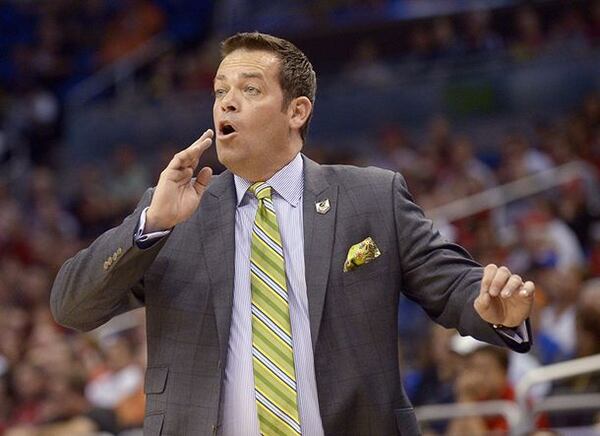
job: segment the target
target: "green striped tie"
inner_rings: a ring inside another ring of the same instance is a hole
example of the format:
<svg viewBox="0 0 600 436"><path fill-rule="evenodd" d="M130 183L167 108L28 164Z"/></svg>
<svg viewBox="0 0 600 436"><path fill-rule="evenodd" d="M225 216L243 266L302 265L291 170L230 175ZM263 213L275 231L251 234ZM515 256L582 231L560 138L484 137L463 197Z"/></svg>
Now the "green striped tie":
<svg viewBox="0 0 600 436"><path fill-rule="evenodd" d="M252 348L256 403L261 435L300 435L301 431L298 407L292 336L282 243L271 195L271 187L262 182L256 182L248 190L255 195L259 203L252 232L251 253L252 332L253 336Z"/></svg>

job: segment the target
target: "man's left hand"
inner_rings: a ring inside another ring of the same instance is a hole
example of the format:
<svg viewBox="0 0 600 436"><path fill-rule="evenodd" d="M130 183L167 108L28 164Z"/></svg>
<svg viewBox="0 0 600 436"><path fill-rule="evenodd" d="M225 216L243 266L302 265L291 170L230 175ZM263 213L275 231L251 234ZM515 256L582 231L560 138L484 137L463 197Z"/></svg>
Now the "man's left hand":
<svg viewBox="0 0 600 436"><path fill-rule="evenodd" d="M474 308L481 318L490 324L501 325L507 327L516 327L522 324L530 314L533 304L535 285L530 281L524 282L519 275L512 274L508 268L504 266L498 267L492 263L485 267L479 295L474 302Z"/></svg>

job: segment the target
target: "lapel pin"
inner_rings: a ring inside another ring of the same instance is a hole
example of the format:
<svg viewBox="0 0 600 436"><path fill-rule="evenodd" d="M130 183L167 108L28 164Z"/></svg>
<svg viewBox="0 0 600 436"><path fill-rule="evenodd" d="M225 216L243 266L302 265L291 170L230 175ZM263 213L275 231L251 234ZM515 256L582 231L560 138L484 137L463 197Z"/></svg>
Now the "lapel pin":
<svg viewBox="0 0 600 436"><path fill-rule="evenodd" d="M316 203L315 205L317 213L322 214L326 214L330 209L330 203L328 198L324 200Z"/></svg>

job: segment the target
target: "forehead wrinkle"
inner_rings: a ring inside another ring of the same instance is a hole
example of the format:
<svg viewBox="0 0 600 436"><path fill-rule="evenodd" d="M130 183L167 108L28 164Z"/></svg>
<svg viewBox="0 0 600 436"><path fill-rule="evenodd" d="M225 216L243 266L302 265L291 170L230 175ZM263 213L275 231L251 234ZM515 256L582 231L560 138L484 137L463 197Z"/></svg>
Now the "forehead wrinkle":
<svg viewBox="0 0 600 436"><path fill-rule="evenodd" d="M275 55L269 52L259 51L252 52L254 51L238 50L240 51L235 51L228 55L222 60L217 72L218 76L222 75L227 76L221 72L224 69L248 69L252 74L252 70L256 71L257 70L264 74L272 67L279 65L279 58Z"/></svg>
<svg viewBox="0 0 600 436"><path fill-rule="evenodd" d="M264 79L264 75L260 72L243 72L239 75L243 78L253 78Z"/></svg>
<svg viewBox="0 0 600 436"><path fill-rule="evenodd" d="M232 75L232 79L233 79L237 76L238 79L258 79L264 81L265 81L265 77L262 73L242 72L236 75ZM213 82L221 81L225 82L228 80L228 76L224 74L219 74L214 77Z"/></svg>
<svg viewBox="0 0 600 436"><path fill-rule="evenodd" d="M238 78L245 79L251 79L253 78L265 81L265 75L260 71L243 71L238 73L237 74ZM213 82L220 81L227 81L228 78L226 74L218 73L213 80Z"/></svg>

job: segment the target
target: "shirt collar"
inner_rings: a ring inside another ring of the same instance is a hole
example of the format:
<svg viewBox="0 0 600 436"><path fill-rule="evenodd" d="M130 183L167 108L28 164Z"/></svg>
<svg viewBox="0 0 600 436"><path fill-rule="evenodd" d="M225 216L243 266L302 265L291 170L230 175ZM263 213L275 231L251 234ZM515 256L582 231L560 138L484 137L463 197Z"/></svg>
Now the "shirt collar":
<svg viewBox="0 0 600 436"><path fill-rule="evenodd" d="M276 192L293 207L297 206L302 196L304 180L303 181L304 164L300 152L289 163L278 171L270 178L265 182ZM237 198L237 206L239 207L252 182L234 174L234 180Z"/></svg>

